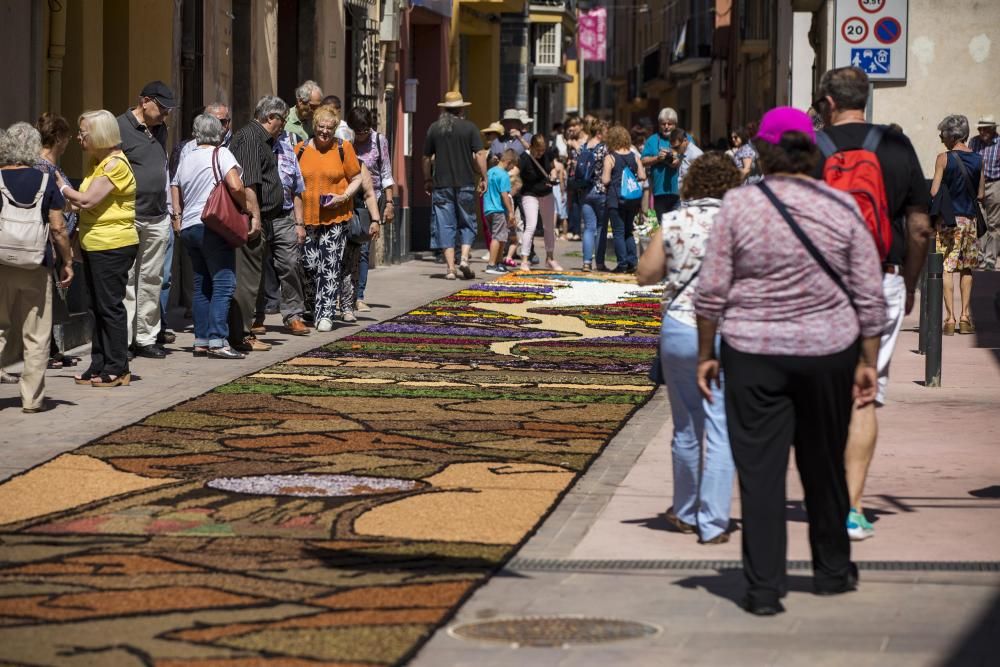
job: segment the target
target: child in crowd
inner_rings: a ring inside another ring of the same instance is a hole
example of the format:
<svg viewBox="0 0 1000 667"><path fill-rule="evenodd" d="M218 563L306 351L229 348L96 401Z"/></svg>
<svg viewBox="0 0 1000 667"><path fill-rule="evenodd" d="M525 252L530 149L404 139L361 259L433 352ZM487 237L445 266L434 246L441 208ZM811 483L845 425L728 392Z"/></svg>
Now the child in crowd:
<svg viewBox="0 0 1000 667"><path fill-rule="evenodd" d="M524 227L523 219L519 208L516 205L514 210L515 224L513 238L508 237L508 244L505 258L503 263L507 267L515 267L519 266L519 262L513 258L520 247L521 237L523 233ZM508 173L511 175L511 197L515 202L523 186L523 182L519 175L519 169L516 165L516 160L515 165Z"/></svg>
<svg viewBox="0 0 1000 667"><path fill-rule="evenodd" d="M513 199L511 193L511 178L508 170L516 162L517 156L513 150L507 149L500 157L498 163L490 168L487 174L487 190L483 202L484 215L491 233L488 264L485 273L493 275L503 275L508 271L500 260L503 246L508 240L510 228L516 228Z"/></svg>

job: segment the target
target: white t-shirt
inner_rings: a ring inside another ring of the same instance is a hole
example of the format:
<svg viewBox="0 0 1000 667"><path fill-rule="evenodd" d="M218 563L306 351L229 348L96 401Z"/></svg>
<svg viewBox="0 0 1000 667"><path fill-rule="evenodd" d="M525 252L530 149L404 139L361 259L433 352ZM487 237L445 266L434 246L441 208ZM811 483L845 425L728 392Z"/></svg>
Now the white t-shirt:
<svg viewBox="0 0 1000 667"><path fill-rule="evenodd" d="M170 185L176 185L180 188L183 205L181 230L198 224L202 224L201 215L205 205L216 183L212 161L214 146L201 146L185 154ZM222 181L234 166L242 176L242 170L235 157L228 149L223 147L218 150L218 158Z"/></svg>
<svg viewBox="0 0 1000 667"><path fill-rule="evenodd" d="M678 170L678 190L679 192L691 164L694 160L703 155L703 151L695 145L693 141L689 140L688 146L681 160Z"/></svg>

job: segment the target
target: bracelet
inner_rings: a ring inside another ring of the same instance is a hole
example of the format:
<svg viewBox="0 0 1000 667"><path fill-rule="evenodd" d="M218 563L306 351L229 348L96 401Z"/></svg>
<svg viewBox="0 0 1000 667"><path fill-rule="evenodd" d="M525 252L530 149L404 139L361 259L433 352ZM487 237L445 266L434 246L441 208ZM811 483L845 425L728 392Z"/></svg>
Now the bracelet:
<svg viewBox="0 0 1000 667"><path fill-rule="evenodd" d="M65 184L59 188L59 194L65 196L64 193L65 190L70 187L69 184Z"/></svg>

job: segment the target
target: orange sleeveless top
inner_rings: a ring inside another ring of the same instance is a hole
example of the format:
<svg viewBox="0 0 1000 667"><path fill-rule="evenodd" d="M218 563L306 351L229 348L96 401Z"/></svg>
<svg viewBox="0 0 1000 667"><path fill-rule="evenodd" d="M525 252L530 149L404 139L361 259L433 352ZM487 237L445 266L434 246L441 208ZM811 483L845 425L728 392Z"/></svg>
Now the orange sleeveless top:
<svg viewBox="0 0 1000 667"><path fill-rule="evenodd" d="M311 144L307 144L301 154L299 162L306 190L302 193L303 205L303 223L308 226L339 224L349 221L354 209L354 203L352 199L336 207L320 207L320 197L324 194L342 194L346 191L351 179L361 173L361 167L351 142L344 141L342 145L344 158L342 162L336 142L324 153ZM304 143L299 142L295 149L297 156Z"/></svg>

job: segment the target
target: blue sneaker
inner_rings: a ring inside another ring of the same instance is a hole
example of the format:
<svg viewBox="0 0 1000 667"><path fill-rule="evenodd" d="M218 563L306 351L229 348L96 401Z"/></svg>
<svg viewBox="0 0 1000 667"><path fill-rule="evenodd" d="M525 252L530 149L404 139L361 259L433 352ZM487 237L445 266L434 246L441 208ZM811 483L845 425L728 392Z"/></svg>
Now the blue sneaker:
<svg viewBox="0 0 1000 667"><path fill-rule="evenodd" d="M852 541L859 541L867 539L874 536L874 528L870 522L869 523L863 514L852 507L847 518L847 530L849 537Z"/></svg>

